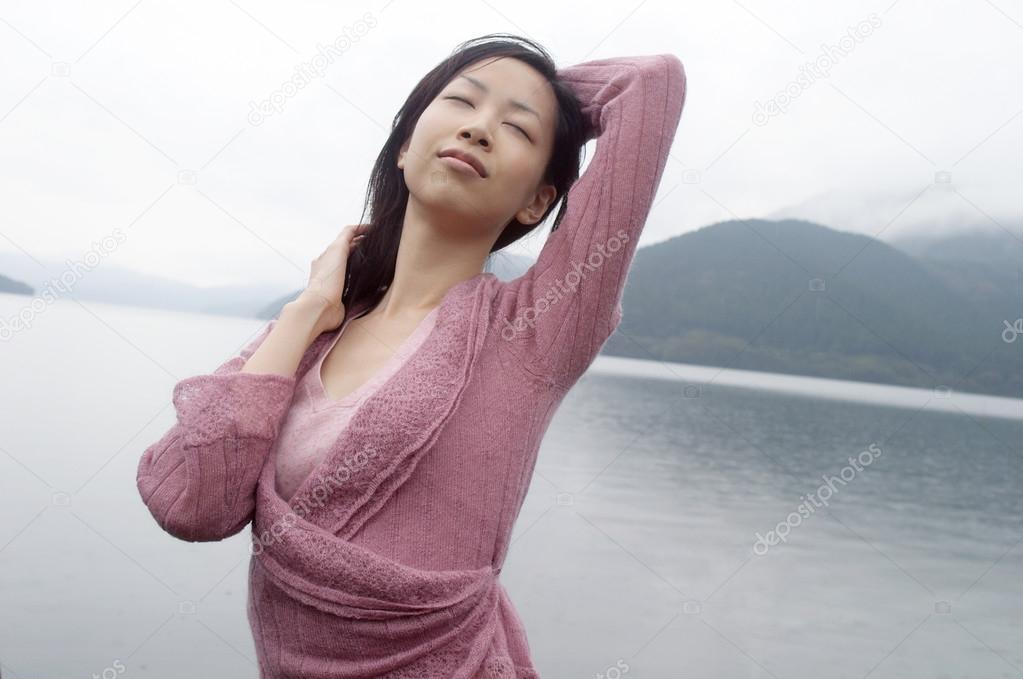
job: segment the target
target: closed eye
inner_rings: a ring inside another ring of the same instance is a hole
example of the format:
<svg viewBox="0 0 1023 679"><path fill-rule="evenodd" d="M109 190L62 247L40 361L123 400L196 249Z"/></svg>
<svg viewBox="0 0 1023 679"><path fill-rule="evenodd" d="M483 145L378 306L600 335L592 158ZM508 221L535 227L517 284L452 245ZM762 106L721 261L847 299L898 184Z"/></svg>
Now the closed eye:
<svg viewBox="0 0 1023 679"><path fill-rule="evenodd" d="M521 127L513 123L506 123L516 129L530 141L532 142L532 139L528 133ZM461 97L452 95L444 97L446 99L452 99L460 101L472 106L471 102Z"/></svg>

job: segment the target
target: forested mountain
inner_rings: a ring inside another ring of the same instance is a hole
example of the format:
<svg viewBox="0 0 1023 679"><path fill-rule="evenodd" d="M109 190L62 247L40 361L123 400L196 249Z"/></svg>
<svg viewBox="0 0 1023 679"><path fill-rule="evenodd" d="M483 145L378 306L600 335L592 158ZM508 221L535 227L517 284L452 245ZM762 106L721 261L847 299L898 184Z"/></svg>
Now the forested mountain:
<svg viewBox="0 0 1023 679"><path fill-rule="evenodd" d="M1020 278L1007 274L1004 260L999 266L913 256L875 239L798 220L749 220L720 222L637 251L623 297L624 321L604 347L605 354L798 374L1023 396L1023 340L1007 343L1002 334L1023 312Z"/></svg>

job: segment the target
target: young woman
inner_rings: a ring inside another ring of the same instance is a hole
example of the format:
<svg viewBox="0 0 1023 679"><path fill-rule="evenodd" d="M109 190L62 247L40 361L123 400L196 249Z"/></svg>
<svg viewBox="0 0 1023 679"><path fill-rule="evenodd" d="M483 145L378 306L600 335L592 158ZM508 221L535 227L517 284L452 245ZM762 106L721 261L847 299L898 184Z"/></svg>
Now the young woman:
<svg viewBox="0 0 1023 679"><path fill-rule="evenodd" d="M309 284L246 348L211 373L189 377L173 387L178 422L141 456L138 491L161 528L189 541L221 540L253 523L247 611L263 677L441 677L538 678L520 618L498 578L544 433L556 409L622 319L620 296L683 109L687 83L681 62L671 54L600 59L558 70L542 47L522 38L497 33L464 43L419 82L397 115L368 185L369 221L346 229L312 264ZM509 282L482 271L487 257L536 228L560 201L561 207L538 260L525 274ZM597 137L596 154L580 179L580 151Z"/></svg>

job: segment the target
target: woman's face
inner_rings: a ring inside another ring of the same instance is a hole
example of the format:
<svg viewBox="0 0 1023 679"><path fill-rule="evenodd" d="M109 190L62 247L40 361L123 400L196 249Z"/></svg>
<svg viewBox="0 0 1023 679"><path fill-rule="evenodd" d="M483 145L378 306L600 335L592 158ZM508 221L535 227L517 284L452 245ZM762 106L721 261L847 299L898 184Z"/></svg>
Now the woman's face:
<svg viewBox="0 0 1023 679"><path fill-rule="evenodd" d="M514 58L489 57L465 68L448 83L422 113L411 135L399 152L398 165L402 169L409 192L427 210L444 215L444 219L475 227L483 226L498 231L514 217L524 224L536 223L557 194L552 185L540 183L552 151L557 102L548 81L530 66ZM475 156L485 171L484 177L451 158L441 158L440 153L453 149Z"/></svg>

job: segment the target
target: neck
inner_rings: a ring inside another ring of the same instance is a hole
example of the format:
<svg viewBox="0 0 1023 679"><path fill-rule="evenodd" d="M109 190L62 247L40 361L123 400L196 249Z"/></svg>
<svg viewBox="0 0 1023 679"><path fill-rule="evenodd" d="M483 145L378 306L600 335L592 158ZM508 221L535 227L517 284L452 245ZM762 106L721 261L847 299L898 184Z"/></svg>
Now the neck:
<svg viewBox="0 0 1023 679"><path fill-rule="evenodd" d="M447 291L454 285L481 273L487 256L496 236L477 224L460 223L429 213L410 195L406 209L396 262L394 279L373 311L375 315L388 319L424 316L439 305Z"/></svg>

